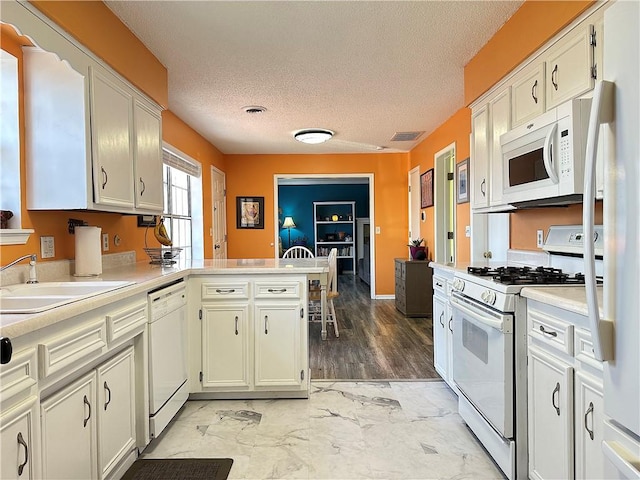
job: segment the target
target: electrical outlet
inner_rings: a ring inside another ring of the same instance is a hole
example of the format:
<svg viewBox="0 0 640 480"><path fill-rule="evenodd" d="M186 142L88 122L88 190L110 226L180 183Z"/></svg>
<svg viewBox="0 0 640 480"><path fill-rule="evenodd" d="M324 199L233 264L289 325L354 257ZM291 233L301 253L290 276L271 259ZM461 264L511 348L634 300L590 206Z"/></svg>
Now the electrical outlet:
<svg viewBox="0 0 640 480"><path fill-rule="evenodd" d="M53 258L55 256L54 237L52 236L40 236L41 250L41 259L49 258Z"/></svg>
<svg viewBox="0 0 640 480"><path fill-rule="evenodd" d="M542 248L543 247L544 237L543 230L537 230L536 235L536 243L538 248Z"/></svg>
<svg viewBox="0 0 640 480"><path fill-rule="evenodd" d="M108 251L109 249L109 237L107 233L103 233L105 234L102 234L102 247L103 251Z"/></svg>
<svg viewBox="0 0 640 480"><path fill-rule="evenodd" d="M471 230L469 225L468 225L466 226L465 227L465 237L470 238L471 236Z"/></svg>

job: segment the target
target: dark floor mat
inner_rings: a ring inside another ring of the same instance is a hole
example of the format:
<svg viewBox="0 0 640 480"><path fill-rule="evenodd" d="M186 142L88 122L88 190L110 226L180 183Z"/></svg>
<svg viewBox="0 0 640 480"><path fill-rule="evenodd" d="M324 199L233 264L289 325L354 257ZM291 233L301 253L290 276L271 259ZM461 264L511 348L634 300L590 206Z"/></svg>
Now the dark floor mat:
<svg viewBox="0 0 640 480"><path fill-rule="evenodd" d="M173 459L139 459L135 461L122 478L122 480L227 480L233 461L231 458L216 459L189 458Z"/></svg>

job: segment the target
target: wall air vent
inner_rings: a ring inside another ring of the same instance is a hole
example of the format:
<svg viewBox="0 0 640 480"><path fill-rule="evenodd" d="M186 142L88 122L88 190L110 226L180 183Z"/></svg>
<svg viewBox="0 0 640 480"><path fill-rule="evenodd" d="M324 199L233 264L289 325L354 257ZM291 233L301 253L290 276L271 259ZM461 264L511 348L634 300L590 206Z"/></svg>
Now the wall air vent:
<svg viewBox="0 0 640 480"><path fill-rule="evenodd" d="M421 136L424 132L425 131L414 131L412 132L396 132L392 138L391 137L391 141L414 141Z"/></svg>

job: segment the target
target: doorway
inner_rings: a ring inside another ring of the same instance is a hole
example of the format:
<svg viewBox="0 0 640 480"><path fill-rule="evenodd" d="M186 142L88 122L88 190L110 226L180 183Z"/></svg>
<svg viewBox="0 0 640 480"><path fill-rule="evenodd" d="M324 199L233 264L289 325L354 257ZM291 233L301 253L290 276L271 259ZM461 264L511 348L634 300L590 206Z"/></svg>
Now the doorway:
<svg viewBox="0 0 640 480"><path fill-rule="evenodd" d="M375 225L374 220L375 216L374 207L374 179L373 174L368 174L303 174L299 175L293 174L274 174L274 250L276 259L279 255L279 250L281 227L281 216L287 214L287 212L279 212L280 203L279 192L279 187L287 185L310 186L314 185L357 184L364 184L368 186L368 216L371 225ZM370 241L368 250L369 268L370 272L369 283L369 294L371 299L375 298L375 235L370 235ZM312 205L308 207L312 210Z"/></svg>
<svg viewBox="0 0 640 480"><path fill-rule="evenodd" d="M421 213L420 179L419 167L416 167L409 172L409 227L408 244L412 240L422 238L420 229Z"/></svg>
<svg viewBox="0 0 640 480"><path fill-rule="evenodd" d="M435 211L435 261L441 263L454 264L456 259L455 219L456 213L454 173L456 163L455 142L434 155L435 175L434 187Z"/></svg>

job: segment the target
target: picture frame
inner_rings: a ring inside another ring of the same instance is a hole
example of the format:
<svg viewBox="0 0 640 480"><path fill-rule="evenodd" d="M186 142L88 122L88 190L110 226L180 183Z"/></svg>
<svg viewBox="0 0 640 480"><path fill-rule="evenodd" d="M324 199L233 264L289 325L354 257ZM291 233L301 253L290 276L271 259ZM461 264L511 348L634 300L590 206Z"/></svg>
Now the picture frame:
<svg viewBox="0 0 640 480"><path fill-rule="evenodd" d="M469 176L468 169L469 157L460 162L456 166L456 196L457 204L461 204L469 202Z"/></svg>
<svg viewBox="0 0 640 480"><path fill-rule="evenodd" d="M421 208L426 208L430 207L434 205L433 192L433 183L434 169L432 168L423 173L420 177L421 199Z"/></svg>
<svg viewBox="0 0 640 480"><path fill-rule="evenodd" d="M237 229L264 229L264 197L236 197L236 207Z"/></svg>
<svg viewBox="0 0 640 480"><path fill-rule="evenodd" d="M156 223L157 223L156 216L154 215L138 215L137 218L137 226L140 227L155 227Z"/></svg>

